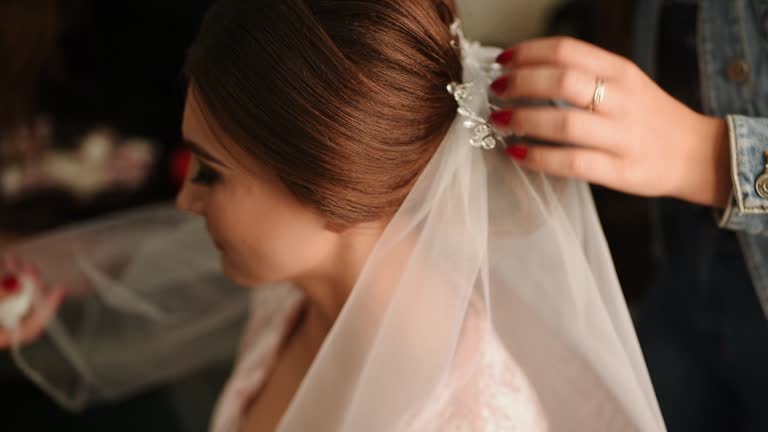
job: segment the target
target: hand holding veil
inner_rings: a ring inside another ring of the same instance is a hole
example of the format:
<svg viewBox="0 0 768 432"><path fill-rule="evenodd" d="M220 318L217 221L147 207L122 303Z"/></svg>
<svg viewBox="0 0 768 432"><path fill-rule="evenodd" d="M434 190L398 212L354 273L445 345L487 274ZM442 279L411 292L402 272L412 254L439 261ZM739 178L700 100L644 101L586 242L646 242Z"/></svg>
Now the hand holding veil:
<svg viewBox="0 0 768 432"><path fill-rule="evenodd" d="M281 421L278 431L439 431L445 395L456 389L456 370L471 367L458 353L478 321L490 336L479 341L476 351L501 349L518 365L539 403L549 431L661 431L665 428L587 184L527 172L511 162L484 139L494 134L481 125L491 110L486 89L494 77L493 60L500 51L468 42L454 26L463 58L465 92L462 109L444 140L373 250L352 292ZM223 280L201 224L164 209L151 209L47 237L20 248L22 255L35 258L50 277L66 284L68 279L88 281L90 295L77 296L71 309L64 307L47 333L55 356L46 351L46 363L32 363L25 354L23 366L33 377L54 365L74 372L63 387L79 401L82 388L110 398L190 367L205 350L194 341L224 329L244 313L244 294ZM477 412L484 416L508 416L503 407L496 411L480 406ZM253 296L267 298L275 287L258 287Z"/></svg>

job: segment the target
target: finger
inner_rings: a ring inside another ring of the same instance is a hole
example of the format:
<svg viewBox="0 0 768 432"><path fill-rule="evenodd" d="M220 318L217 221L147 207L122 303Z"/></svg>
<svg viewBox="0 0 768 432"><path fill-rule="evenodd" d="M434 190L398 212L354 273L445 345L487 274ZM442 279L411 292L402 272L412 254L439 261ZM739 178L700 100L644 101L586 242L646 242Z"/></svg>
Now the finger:
<svg viewBox="0 0 768 432"><path fill-rule="evenodd" d="M0 276L0 300L13 295L17 294L21 288L21 282L19 278L16 274L10 274Z"/></svg>
<svg viewBox="0 0 768 432"><path fill-rule="evenodd" d="M611 119L581 110L573 109L562 109L550 107L526 107L509 110L500 110L493 113L490 118L491 122L498 131L506 135L526 136L546 141L603 150L618 154L622 151L619 131Z"/></svg>
<svg viewBox="0 0 768 432"><path fill-rule="evenodd" d="M520 43L499 56L500 61L504 62L506 66L520 67L534 65L551 65L577 68L596 77L608 78L621 75L631 63L628 59L583 41L569 37L549 37L528 40Z"/></svg>
<svg viewBox="0 0 768 432"><path fill-rule="evenodd" d="M39 270L34 264L28 263L24 263L16 257L8 257L7 261L9 267L13 270L4 275L0 275L0 302L7 297L17 294L23 287L22 285L26 277L31 279L37 291L42 287Z"/></svg>
<svg viewBox="0 0 768 432"><path fill-rule="evenodd" d="M46 297L46 302L50 308L51 312L56 312L61 305L65 297L67 292L66 288L60 285L54 285L49 293Z"/></svg>
<svg viewBox="0 0 768 432"><path fill-rule="evenodd" d="M45 297L42 310L40 312L40 321L46 326L53 318L62 304L66 294L66 290L61 286L54 286Z"/></svg>
<svg viewBox="0 0 768 432"><path fill-rule="evenodd" d="M15 341L23 345L39 337L43 327L39 320L40 313L35 310L38 306L33 306L33 310L24 317L18 325L18 327L11 329L0 328L0 348L6 349L14 343L14 338L19 338ZM14 331L18 333L15 336L13 333Z"/></svg>
<svg viewBox="0 0 768 432"><path fill-rule="evenodd" d="M59 285L53 287L40 304L35 305L32 310L22 321L19 327L19 343L26 344L32 342L38 339L44 330L48 325L60 307L66 294L65 288ZM4 329L0 329L0 349L7 348L12 342L10 333Z"/></svg>
<svg viewBox="0 0 768 432"><path fill-rule="evenodd" d="M592 103L597 83L595 77L578 69L550 66L527 66L509 72L495 80L491 86L491 90L500 98L514 99L527 98L551 100L563 100L576 107L586 107ZM599 112L606 112L611 111L610 100L616 100L615 96L601 103Z"/></svg>
<svg viewBox="0 0 768 432"><path fill-rule="evenodd" d="M617 183L620 174L619 161L616 157L601 151L579 148L573 148L537 146L531 146L527 147L521 144L513 144L507 148L507 153L519 163L527 168L554 176L580 179L605 186Z"/></svg>
<svg viewBox="0 0 768 432"><path fill-rule="evenodd" d="M23 263L23 272L36 279L36 280L40 280L40 273L39 268L35 263L31 262L27 262Z"/></svg>
<svg viewBox="0 0 768 432"><path fill-rule="evenodd" d="M34 310L29 316L24 319L21 326L20 337L22 343L29 343L38 339L53 318L63 301L65 291L62 287L57 286L48 293L45 298Z"/></svg>
<svg viewBox="0 0 768 432"><path fill-rule="evenodd" d="M33 315L24 320L20 329L19 342L24 345L31 343L39 339L45 327L45 324L37 315Z"/></svg>
<svg viewBox="0 0 768 432"><path fill-rule="evenodd" d="M21 269L21 261L17 256L8 254L3 257L3 263L5 271L11 273L18 273Z"/></svg>
<svg viewBox="0 0 768 432"><path fill-rule="evenodd" d="M44 283L41 276L40 272L38 268L35 264L31 263L24 264L24 276L30 278L35 287L35 290L38 291L42 290Z"/></svg>

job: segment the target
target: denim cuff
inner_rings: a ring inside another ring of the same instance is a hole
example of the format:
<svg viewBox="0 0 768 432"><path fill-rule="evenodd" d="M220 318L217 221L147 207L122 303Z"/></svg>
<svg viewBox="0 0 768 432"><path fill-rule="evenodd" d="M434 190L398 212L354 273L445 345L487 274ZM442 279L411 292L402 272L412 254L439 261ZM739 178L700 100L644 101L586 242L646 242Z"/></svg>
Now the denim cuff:
<svg viewBox="0 0 768 432"><path fill-rule="evenodd" d="M743 231L753 234L768 234L768 199L761 197L758 193L756 187L756 180L766 172L766 159L764 154L768 148L768 118L757 118L735 115L730 115L726 117L728 123L733 191L729 204L725 210L717 212L720 227L736 231Z"/></svg>

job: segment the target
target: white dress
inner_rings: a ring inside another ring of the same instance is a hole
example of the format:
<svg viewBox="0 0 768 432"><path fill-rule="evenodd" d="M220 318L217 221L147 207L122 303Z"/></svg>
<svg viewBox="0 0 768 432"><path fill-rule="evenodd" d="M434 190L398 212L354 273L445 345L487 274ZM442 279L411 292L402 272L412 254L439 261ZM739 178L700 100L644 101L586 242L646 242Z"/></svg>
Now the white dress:
<svg viewBox="0 0 768 432"><path fill-rule="evenodd" d="M480 307L474 305L469 308L472 315L466 322L457 356L457 364L448 380L436 395L439 399L434 412L425 412L408 429L414 431L444 431L469 432L514 431L537 432L548 430L536 396L522 371L508 354L482 317ZM216 407L211 428L211 432L239 432L241 419L251 400L265 382L277 357L278 351L301 309L303 298L299 291L289 286L268 288L271 292L252 296L251 316L243 336L239 357L234 371L225 387Z"/></svg>

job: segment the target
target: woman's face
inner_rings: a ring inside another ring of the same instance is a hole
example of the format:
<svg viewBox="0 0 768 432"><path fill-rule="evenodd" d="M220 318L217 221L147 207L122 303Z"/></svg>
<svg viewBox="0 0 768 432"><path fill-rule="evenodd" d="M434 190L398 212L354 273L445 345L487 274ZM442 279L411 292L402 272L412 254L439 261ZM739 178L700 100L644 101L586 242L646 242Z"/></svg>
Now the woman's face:
<svg viewBox="0 0 768 432"><path fill-rule="evenodd" d="M220 250L223 270L226 275L237 283L251 286L264 283L290 281L320 272L332 256L337 234L327 228L328 224L324 218L299 202L271 171L245 154L233 154L223 148L220 140L229 140L222 132L214 134L203 116L200 103L194 92L189 90L183 118L183 135L194 154L189 171L177 199L178 209L200 215L205 219L208 232ZM227 149L238 148L232 143L227 143Z"/></svg>

